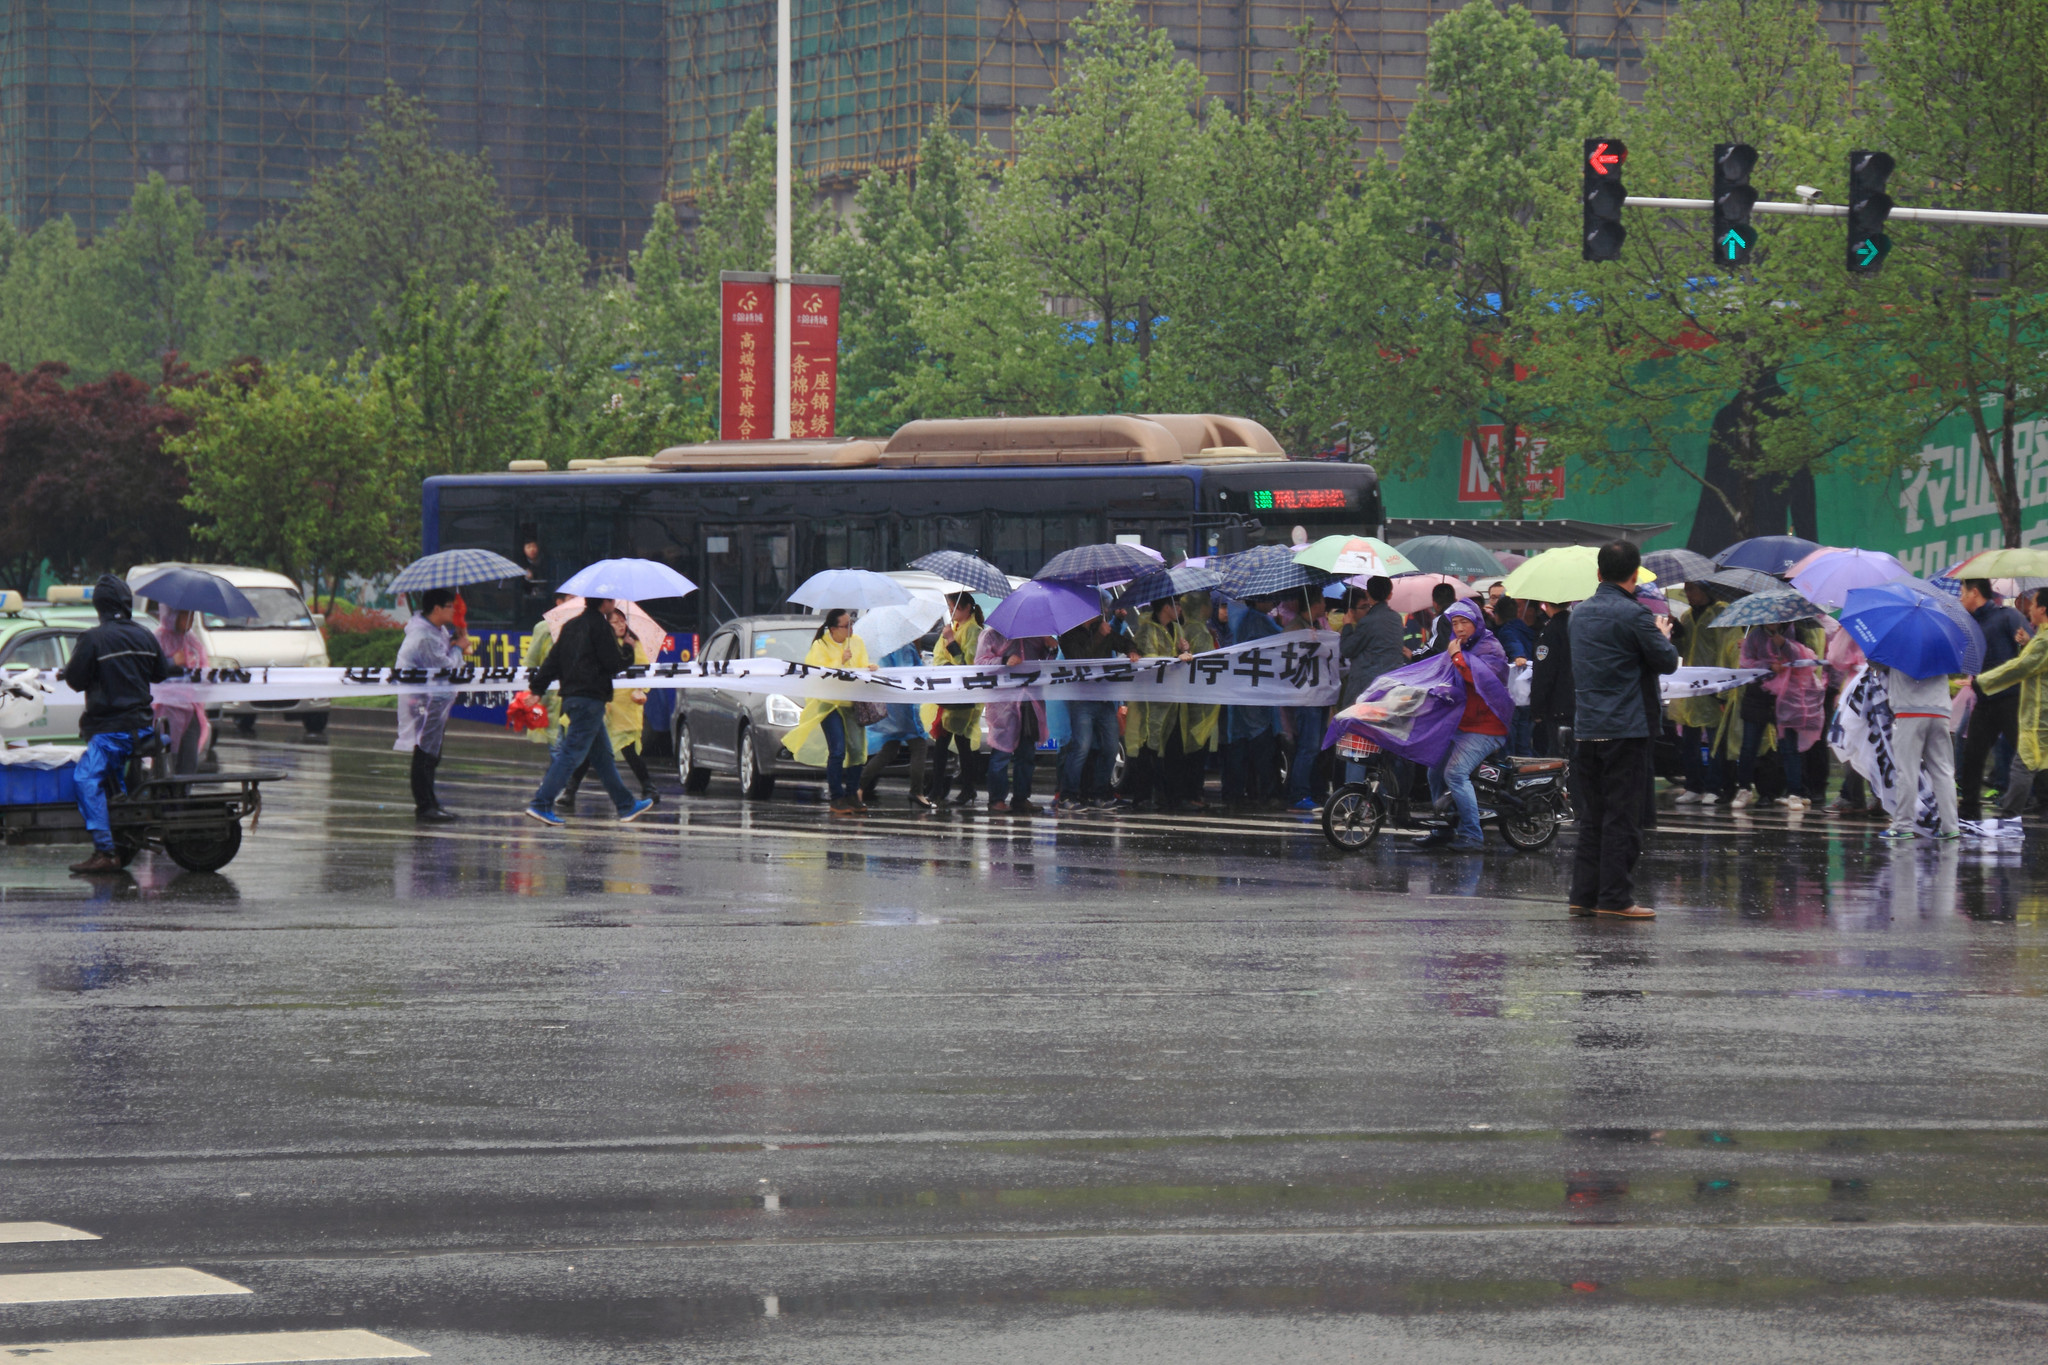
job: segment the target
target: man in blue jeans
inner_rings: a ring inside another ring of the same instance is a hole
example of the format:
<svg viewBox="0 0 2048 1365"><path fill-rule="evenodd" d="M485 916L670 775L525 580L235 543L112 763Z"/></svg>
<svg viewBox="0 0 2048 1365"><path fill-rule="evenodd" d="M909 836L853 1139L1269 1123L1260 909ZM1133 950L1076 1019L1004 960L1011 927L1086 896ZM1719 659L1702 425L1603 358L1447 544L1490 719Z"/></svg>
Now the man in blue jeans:
<svg viewBox="0 0 2048 1365"><path fill-rule="evenodd" d="M525 813L541 823L559 827L566 823L554 810L554 801L587 757L603 789L612 797L621 823L635 821L655 804L649 799L636 800L619 776L604 717L613 694L612 680L630 662L608 619L609 599L585 600L584 610L563 627L542 664L529 676L528 690L539 697L557 680L561 686L567 730L554 747L549 768Z"/></svg>
<svg viewBox="0 0 2048 1365"><path fill-rule="evenodd" d="M1070 737L1061 754L1060 795L1054 806L1054 814L1070 814L1093 807L1114 805L1113 772L1121 737L1118 721L1119 704L1114 701L1068 701L1066 707ZM1059 637L1061 655L1068 660L1107 660L1124 651L1133 660L1139 657L1104 617L1096 617Z"/></svg>
<svg viewBox="0 0 2048 1365"><path fill-rule="evenodd" d="M87 752L75 766L76 802L94 846L94 853L70 868L75 873L98 874L120 872L122 865L111 830L107 787L125 790L125 768L136 747L148 737L153 725L151 684L166 679L171 667L154 635L132 621L132 595L124 582L107 574L97 582L91 598L101 624L81 634L61 675L66 685L86 696L79 732L87 741Z"/></svg>

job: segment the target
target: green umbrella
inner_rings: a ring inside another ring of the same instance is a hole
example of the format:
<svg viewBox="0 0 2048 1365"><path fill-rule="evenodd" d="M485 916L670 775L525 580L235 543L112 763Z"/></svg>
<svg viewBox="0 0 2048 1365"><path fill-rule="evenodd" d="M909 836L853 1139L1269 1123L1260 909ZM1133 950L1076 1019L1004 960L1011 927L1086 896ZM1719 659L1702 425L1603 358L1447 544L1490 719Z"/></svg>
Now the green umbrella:
<svg viewBox="0 0 2048 1365"><path fill-rule="evenodd" d="M1504 581L1504 593L1517 600L1532 600L1558 603L1580 601L1593 595L1599 584L1597 569L1598 549L1588 546L1562 546L1547 550L1531 558L1511 572ZM1655 576L1644 570L1639 579L1640 583L1653 581Z"/></svg>
<svg viewBox="0 0 2048 1365"><path fill-rule="evenodd" d="M1391 577L1398 574L1419 572L1419 567L1388 543L1373 536L1332 535L1323 537L1295 551L1294 558L1297 563L1343 576L1380 574Z"/></svg>

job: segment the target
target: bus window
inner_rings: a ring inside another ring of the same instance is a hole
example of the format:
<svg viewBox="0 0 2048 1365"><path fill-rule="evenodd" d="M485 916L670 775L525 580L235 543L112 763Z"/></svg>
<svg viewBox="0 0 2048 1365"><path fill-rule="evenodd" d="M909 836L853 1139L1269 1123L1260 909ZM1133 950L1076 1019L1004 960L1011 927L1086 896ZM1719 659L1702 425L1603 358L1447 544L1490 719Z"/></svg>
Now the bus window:
<svg viewBox="0 0 2048 1365"><path fill-rule="evenodd" d="M956 550L980 556L983 552L981 519L977 517L949 516L903 517L898 526L897 561L904 564L927 554L942 550Z"/></svg>
<svg viewBox="0 0 2048 1365"><path fill-rule="evenodd" d="M788 595L797 585L791 575L791 556L792 536L787 529L756 527L749 533L753 551L752 602L751 611L756 614L778 612L784 609Z"/></svg>
<svg viewBox="0 0 2048 1365"><path fill-rule="evenodd" d="M891 566L883 564L875 523L864 520L854 521L833 519L815 522L810 532L811 542L806 568L810 574L827 569L850 568L882 569Z"/></svg>

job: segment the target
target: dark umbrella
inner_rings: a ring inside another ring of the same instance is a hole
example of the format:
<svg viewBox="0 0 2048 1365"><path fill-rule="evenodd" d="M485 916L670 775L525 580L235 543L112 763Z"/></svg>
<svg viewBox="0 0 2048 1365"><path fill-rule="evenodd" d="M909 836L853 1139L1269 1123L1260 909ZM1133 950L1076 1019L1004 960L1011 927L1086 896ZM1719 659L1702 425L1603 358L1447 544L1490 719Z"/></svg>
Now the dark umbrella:
<svg viewBox="0 0 2048 1365"><path fill-rule="evenodd" d="M1499 560L1483 546L1467 538L1445 535L1431 535L1411 539L1395 547L1422 571L1469 578L1498 576L1504 572Z"/></svg>
<svg viewBox="0 0 2048 1365"><path fill-rule="evenodd" d="M1161 559L1136 545L1110 543L1076 547L1053 557L1033 577L1038 580L1098 585L1128 580L1159 565Z"/></svg>
<svg viewBox="0 0 2048 1365"><path fill-rule="evenodd" d="M128 586L135 595L173 610L201 612L225 619L251 620L260 614L254 604L241 592L219 576L192 568L177 566L154 571Z"/></svg>
<svg viewBox="0 0 2048 1365"><path fill-rule="evenodd" d="M1717 600L1726 602L1754 593L1781 589L1786 586L1783 581L1763 572L1742 568L1723 568L1694 581Z"/></svg>
<svg viewBox="0 0 2048 1365"><path fill-rule="evenodd" d="M1668 549L1645 553L1642 557L1642 567L1646 569L1662 584L1694 582L1713 574L1718 566L1705 555L1686 549Z"/></svg>
<svg viewBox="0 0 2048 1365"><path fill-rule="evenodd" d="M960 551L943 550L927 554L909 562L909 567L926 571L976 592L1001 599L1010 595L1012 586L1000 569L972 554Z"/></svg>
<svg viewBox="0 0 2048 1365"><path fill-rule="evenodd" d="M1219 572L1204 566L1195 566L1185 563L1169 568L1158 568L1140 575L1118 592L1112 607L1139 606L1165 598L1218 586L1223 578Z"/></svg>
<svg viewBox="0 0 2048 1365"><path fill-rule="evenodd" d="M1826 615L1826 609L1813 602L1793 588L1781 587L1745 595L1716 616L1712 623L1715 628L1741 628L1819 618Z"/></svg>
<svg viewBox="0 0 2048 1365"><path fill-rule="evenodd" d="M1290 546L1266 544L1223 558L1217 566L1220 576L1219 588L1227 595L1240 600L1314 586L1318 587L1334 580L1338 575L1297 562Z"/></svg>
<svg viewBox="0 0 2048 1365"><path fill-rule="evenodd" d="M1746 568L1770 574L1785 574L1798 562L1822 547L1817 542L1799 537L1786 535L1752 537L1727 547L1714 557L1714 562L1721 568Z"/></svg>

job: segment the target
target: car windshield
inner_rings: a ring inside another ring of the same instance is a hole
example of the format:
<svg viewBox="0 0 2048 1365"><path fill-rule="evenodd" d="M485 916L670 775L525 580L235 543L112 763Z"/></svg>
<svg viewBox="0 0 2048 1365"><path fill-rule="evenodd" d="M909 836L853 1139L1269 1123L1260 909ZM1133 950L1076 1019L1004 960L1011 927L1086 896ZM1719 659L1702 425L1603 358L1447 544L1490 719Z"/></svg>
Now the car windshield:
<svg viewBox="0 0 2048 1365"><path fill-rule="evenodd" d="M313 630L314 623L305 603L297 591L289 588L242 588L241 592L256 609L256 616L247 618L226 618L210 613L203 614L205 627L214 630Z"/></svg>
<svg viewBox="0 0 2048 1365"><path fill-rule="evenodd" d="M757 631L752 638L752 658L774 658L801 663L814 640L815 628L794 628L774 630Z"/></svg>

